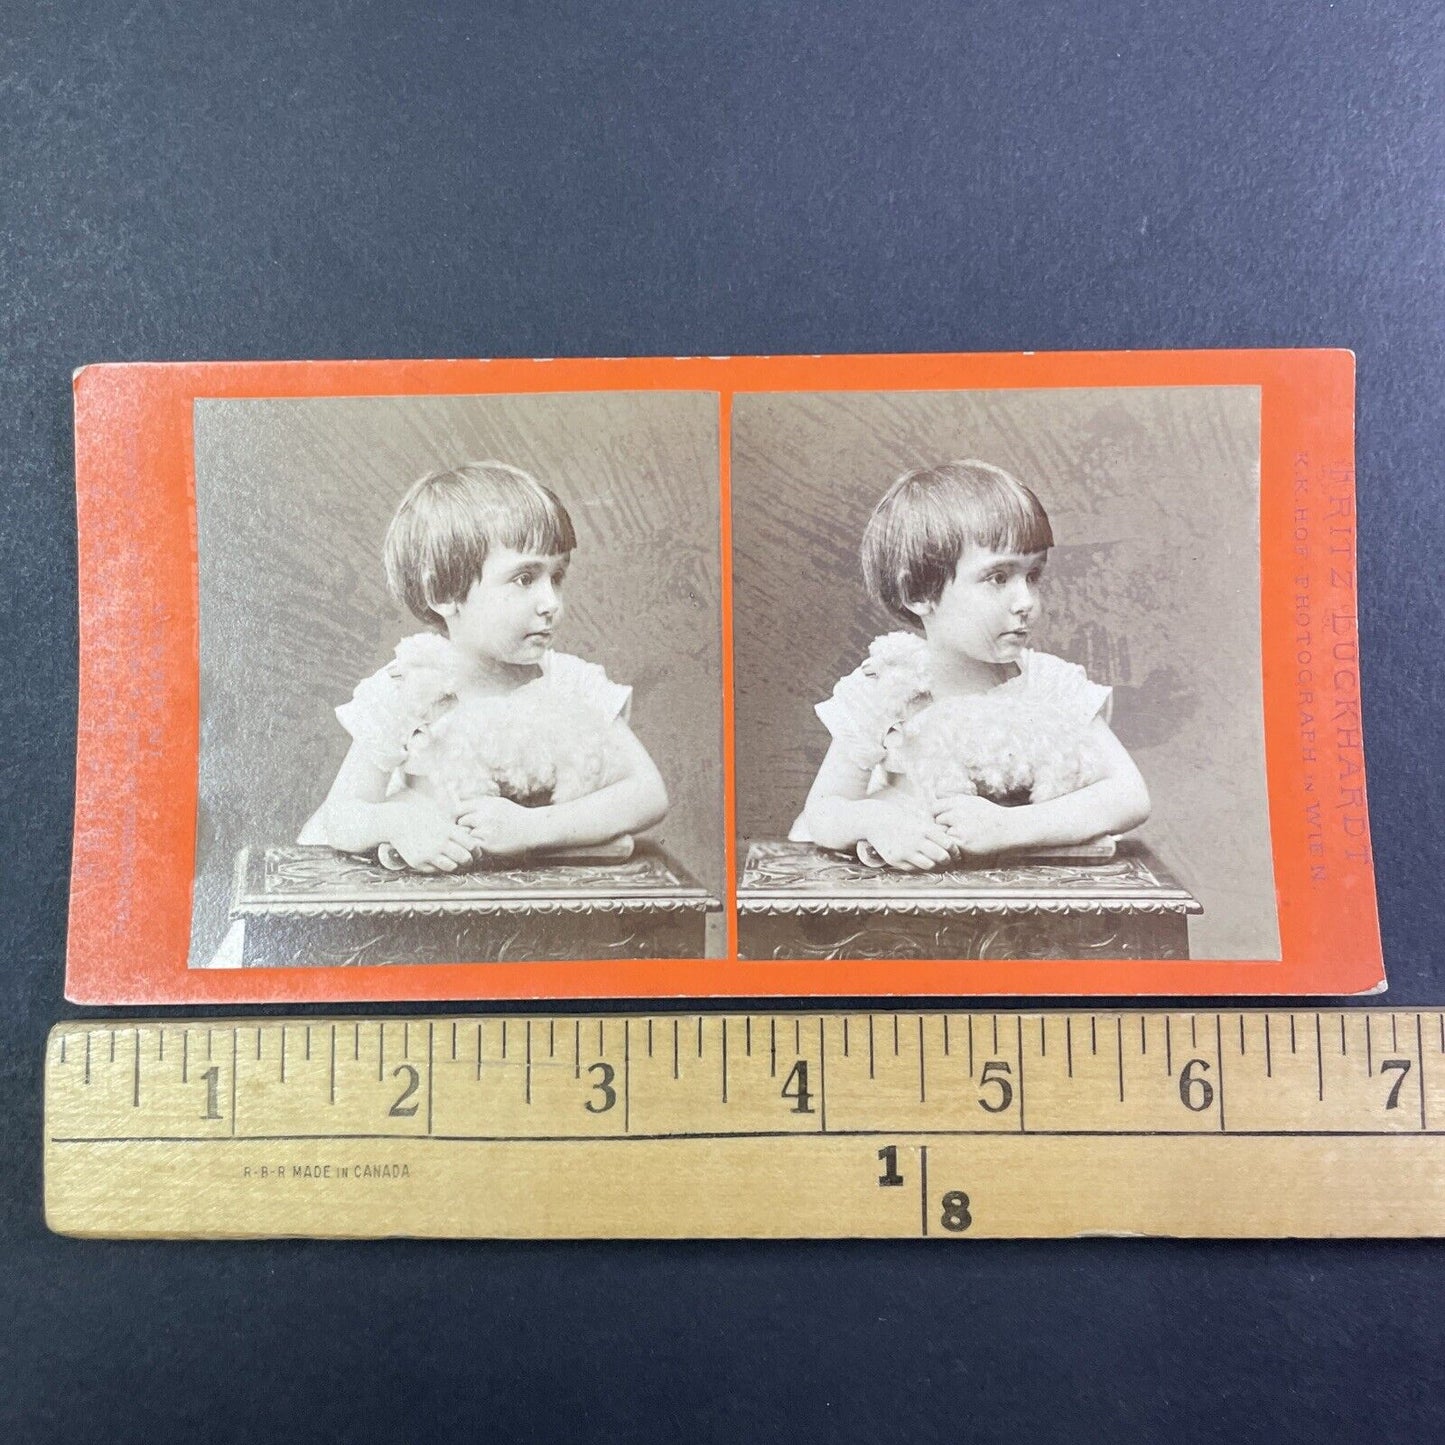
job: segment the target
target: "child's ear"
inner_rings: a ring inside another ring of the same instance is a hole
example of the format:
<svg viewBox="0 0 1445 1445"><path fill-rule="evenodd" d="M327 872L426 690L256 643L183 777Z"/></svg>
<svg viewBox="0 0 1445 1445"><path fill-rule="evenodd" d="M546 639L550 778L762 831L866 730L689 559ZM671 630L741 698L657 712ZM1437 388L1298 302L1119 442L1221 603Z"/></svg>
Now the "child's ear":
<svg viewBox="0 0 1445 1445"><path fill-rule="evenodd" d="M900 572L897 578L898 593L906 610L921 619L933 610L933 604L925 599L915 599L910 596L910 580L905 572Z"/></svg>

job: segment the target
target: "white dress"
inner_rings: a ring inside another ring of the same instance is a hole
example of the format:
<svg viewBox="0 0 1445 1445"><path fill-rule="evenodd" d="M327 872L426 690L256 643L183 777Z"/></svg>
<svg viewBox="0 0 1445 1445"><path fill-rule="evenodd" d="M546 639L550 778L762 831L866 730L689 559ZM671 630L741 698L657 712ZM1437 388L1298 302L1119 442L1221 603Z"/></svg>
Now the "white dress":
<svg viewBox="0 0 1445 1445"><path fill-rule="evenodd" d="M875 639L864 662L837 683L831 696L815 706L816 714L853 763L869 775L868 795L899 785L907 769L902 757L905 726L934 704L926 640L916 634L899 631ZM1112 704L1112 689L1089 680L1083 667L1052 655L1025 649L1018 656L1018 674L985 694L982 701L1005 705L1014 714L1033 710L1082 732L1100 714L1108 721ZM801 814L788 834L792 841L813 841Z"/></svg>
<svg viewBox="0 0 1445 1445"><path fill-rule="evenodd" d="M388 797L411 786L454 800L501 795L526 804L566 801L605 785L609 766L607 735L616 719L628 720L633 689L610 680L603 667L566 653L547 651L540 660L538 677L505 695L465 701L458 698L462 661L449 639L427 632L398 643L394 659L357 685L351 700L335 709L337 718L366 757L389 776ZM320 809L301 830L299 843L328 843Z"/></svg>

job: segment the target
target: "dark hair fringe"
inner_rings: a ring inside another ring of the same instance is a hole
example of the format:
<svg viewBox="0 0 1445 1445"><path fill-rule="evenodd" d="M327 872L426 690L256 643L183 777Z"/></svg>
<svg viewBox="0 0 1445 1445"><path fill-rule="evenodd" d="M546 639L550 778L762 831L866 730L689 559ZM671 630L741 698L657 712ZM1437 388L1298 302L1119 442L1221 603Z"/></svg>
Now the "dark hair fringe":
<svg viewBox="0 0 1445 1445"><path fill-rule="evenodd" d="M444 624L432 604L463 601L481 574L490 549L499 546L544 556L569 555L576 547L575 529L567 509L552 490L521 469L496 461L469 462L424 477L412 485L401 501L385 536L383 556L388 585L394 597L420 620L436 627Z"/></svg>
<svg viewBox="0 0 1445 1445"><path fill-rule="evenodd" d="M991 551L1028 555L1053 548L1053 536L1047 513L1033 491L1000 468L974 459L911 470L896 479L876 506L864 533L860 557L869 594L896 619L916 628L920 621L908 604L937 603L969 544Z"/></svg>

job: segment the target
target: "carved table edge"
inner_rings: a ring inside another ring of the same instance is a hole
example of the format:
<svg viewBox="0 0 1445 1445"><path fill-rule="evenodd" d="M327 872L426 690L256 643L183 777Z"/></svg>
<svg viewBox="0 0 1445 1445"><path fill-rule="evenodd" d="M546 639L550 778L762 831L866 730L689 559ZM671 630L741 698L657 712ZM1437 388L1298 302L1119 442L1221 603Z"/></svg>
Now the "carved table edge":
<svg viewBox="0 0 1445 1445"><path fill-rule="evenodd" d="M722 911L722 901L708 895L677 898L486 899L364 902L350 899L302 901L241 899L232 903L230 918L281 918L446 917L469 918L475 917L582 916L597 914L708 914Z"/></svg>
<svg viewBox="0 0 1445 1445"><path fill-rule="evenodd" d="M1203 906L1195 899L1126 898L1108 899L973 899L957 896L915 899L838 896L827 898L750 897L739 894L739 913L758 916L819 916L843 913L913 916L1025 916L1037 914L1064 916L1086 916L1119 913L1129 915L1191 915L1203 913Z"/></svg>

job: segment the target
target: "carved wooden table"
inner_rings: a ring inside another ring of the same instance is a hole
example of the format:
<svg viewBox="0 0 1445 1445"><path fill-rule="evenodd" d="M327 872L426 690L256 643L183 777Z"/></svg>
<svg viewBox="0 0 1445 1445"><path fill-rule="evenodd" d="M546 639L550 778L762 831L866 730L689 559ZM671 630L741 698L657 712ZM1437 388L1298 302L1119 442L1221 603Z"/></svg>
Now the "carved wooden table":
<svg viewBox="0 0 1445 1445"><path fill-rule="evenodd" d="M295 966L707 956L709 935L721 920L721 903L658 848L641 842L632 857L621 863L540 862L530 866L433 875L393 872L373 861L336 852L328 847L293 845L244 850L238 858L231 918L244 924L241 966Z"/></svg>
<svg viewBox="0 0 1445 1445"><path fill-rule="evenodd" d="M947 958L966 959L1188 959L1188 916L1203 909L1142 844L1125 840L1107 861L1033 860L911 874L867 867L852 857L808 844L769 840L749 843L738 897L740 954L749 959Z"/></svg>

